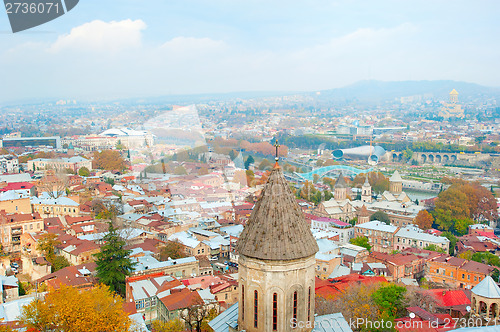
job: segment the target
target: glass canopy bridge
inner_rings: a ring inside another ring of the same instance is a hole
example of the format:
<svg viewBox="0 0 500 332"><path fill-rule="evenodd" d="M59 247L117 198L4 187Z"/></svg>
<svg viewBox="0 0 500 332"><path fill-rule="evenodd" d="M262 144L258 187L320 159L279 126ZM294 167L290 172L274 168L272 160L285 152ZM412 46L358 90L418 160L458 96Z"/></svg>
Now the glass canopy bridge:
<svg viewBox="0 0 500 332"><path fill-rule="evenodd" d="M373 168L365 169L360 169L349 166L341 165L334 165L322 167L315 169L310 172L306 173L300 173L294 172L294 175L304 180L313 181L314 179L314 175L317 174L320 179L327 175L328 173L333 172L337 172L342 171L343 175L348 175L354 177L359 174L371 172L373 171Z"/></svg>

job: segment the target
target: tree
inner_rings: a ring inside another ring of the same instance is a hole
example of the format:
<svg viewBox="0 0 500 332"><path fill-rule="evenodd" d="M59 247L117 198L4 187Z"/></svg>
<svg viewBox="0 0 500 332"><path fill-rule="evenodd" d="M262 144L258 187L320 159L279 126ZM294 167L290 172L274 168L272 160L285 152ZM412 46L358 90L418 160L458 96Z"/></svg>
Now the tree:
<svg viewBox="0 0 500 332"><path fill-rule="evenodd" d="M430 244L423 248L425 250L429 250L441 253L445 253L445 251L441 248L437 246L434 244Z"/></svg>
<svg viewBox="0 0 500 332"><path fill-rule="evenodd" d="M190 305L186 310L180 312L180 317L186 324L191 331L195 330L197 332L202 332L202 324L204 320L209 316L210 310L201 298L197 297L199 298L194 299Z"/></svg>
<svg viewBox="0 0 500 332"><path fill-rule="evenodd" d="M389 189L389 179L379 172L368 172L368 180L371 186L374 193L380 194ZM364 184L365 180L366 174L361 173L356 176L353 181L353 187L360 187Z"/></svg>
<svg viewBox="0 0 500 332"><path fill-rule="evenodd" d="M370 253L371 249L371 246L367 237L361 236L353 238L350 241L350 243L358 246L366 248Z"/></svg>
<svg viewBox="0 0 500 332"><path fill-rule="evenodd" d="M177 166L174 170L174 174L177 175L186 175L187 173L186 169L182 166L181 165Z"/></svg>
<svg viewBox="0 0 500 332"><path fill-rule="evenodd" d="M477 183L470 183L464 180L447 178L442 180L445 183L451 183L451 186L446 190L440 193L436 202L435 213L436 222L442 230L449 231L447 230L455 231L459 234L464 234L464 229L471 220L478 222L493 221L498 218L498 210L495 198L489 190Z"/></svg>
<svg viewBox="0 0 500 332"><path fill-rule="evenodd" d="M58 238L58 234L47 233L42 235L38 241L38 245L37 249L43 252L44 256L51 265L52 272L55 272L65 267L70 266L70 264L67 259L62 256L55 254L55 249L60 243L57 238Z"/></svg>
<svg viewBox="0 0 500 332"><path fill-rule="evenodd" d="M449 250L449 254L452 255L454 254L455 247L458 240L456 236L450 232L449 231L441 233L441 236L446 237L450 242Z"/></svg>
<svg viewBox="0 0 500 332"><path fill-rule="evenodd" d="M49 197L54 198L58 198L64 195L68 186L68 175L63 172L59 172L52 175L47 175L43 177L37 186L40 192L46 192Z"/></svg>
<svg viewBox="0 0 500 332"><path fill-rule="evenodd" d="M255 175L253 171L251 170L246 170L247 185L250 187L254 187L255 185Z"/></svg>
<svg viewBox="0 0 500 332"><path fill-rule="evenodd" d="M254 158L250 155L249 155L245 161L244 164L246 170L248 170L249 169L249 165L255 162Z"/></svg>
<svg viewBox="0 0 500 332"><path fill-rule="evenodd" d="M419 211L415 219L414 223L421 229L426 230L432 228L433 223L434 219L430 213L426 210L422 210L420 211Z"/></svg>
<svg viewBox="0 0 500 332"><path fill-rule="evenodd" d="M160 260L165 262L168 258L175 259L186 257L187 257L186 252L185 254L183 245L178 241L177 240L173 241L167 241L165 247L163 247L160 251Z"/></svg>
<svg viewBox="0 0 500 332"><path fill-rule="evenodd" d="M43 252L43 253L48 262L52 261L55 257L55 247L61 243L57 240L58 236L59 235L52 233L46 233L42 235L38 241L38 244L37 249Z"/></svg>
<svg viewBox="0 0 500 332"><path fill-rule="evenodd" d="M268 160L267 159L263 159L259 165L259 167L258 165L259 170L266 170L272 168L273 164Z"/></svg>
<svg viewBox="0 0 500 332"><path fill-rule="evenodd" d="M386 223L388 226L390 223L390 219L386 212L381 211L377 211L371 215L370 218L371 221L376 220Z"/></svg>
<svg viewBox="0 0 500 332"><path fill-rule="evenodd" d="M52 272L54 272L69 266L71 265L68 260L64 257L59 255L56 255L51 263L52 265Z"/></svg>
<svg viewBox="0 0 500 332"><path fill-rule="evenodd" d="M500 267L500 258L494 254L493 254L489 252L476 252L472 255L471 259L474 261L489 265L494 266Z"/></svg>
<svg viewBox="0 0 500 332"><path fill-rule="evenodd" d="M129 257L131 250L125 250L124 247L126 244L124 240L119 236L116 228L110 222L108 232L103 239L105 244L101 248L100 252L94 255L96 264L97 276L100 282L109 286L111 290L124 297L125 295L125 278L130 275L136 264Z"/></svg>
<svg viewBox="0 0 500 332"><path fill-rule="evenodd" d="M125 162L119 150L105 150L100 152L95 151L93 156L94 160L95 168L107 170L124 170L126 167Z"/></svg>
<svg viewBox="0 0 500 332"><path fill-rule="evenodd" d="M18 294L19 296L23 296L26 295L26 290L24 286L23 282L19 281L18 284ZM1 329L0 331L1 332Z"/></svg>
<svg viewBox="0 0 500 332"><path fill-rule="evenodd" d="M85 167L81 167L78 171L78 175L82 176L83 177L87 177L91 174L90 173L89 169Z"/></svg>
<svg viewBox="0 0 500 332"><path fill-rule="evenodd" d="M39 331L80 332L113 332L117 331L124 332L128 331L132 323L123 309L123 300L118 296L112 293L108 287L103 285L99 285L87 291L79 291L78 289L65 285L61 285L59 289L49 291L43 300L37 299L24 306L19 320L29 328Z"/></svg>
<svg viewBox="0 0 500 332"><path fill-rule="evenodd" d="M109 219L114 220L116 216L123 213L123 209L122 205L107 200L103 200L99 198L94 198L91 203L91 208L93 212L96 219Z"/></svg>
<svg viewBox="0 0 500 332"><path fill-rule="evenodd" d="M390 317L395 318L400 315L405 313L404 297L406 292L406 288L402 286L391 284L392 285L383 286L377 289L372 295L373 301L383 309Z"/></svg>
<svg viewBox="0 0 500 332"><path fill-rule="evenodd" d="M354 320L360 317L362 317L369 321L377 321L379 314L379 310L372 297L373 292L379 287L377 284L354 284L345 291L332 298L324 298L317 295L315 308L318 315L323 315L341 312L347 321Z"/></svg>
<svg viewBox="0 0 500 332"><path fill-rule="evenodd" d="M403 152L403 159L407 162L411 160L413 155L413 151L409 148L406 148Z"/></svg>
<svg viewBox="0 0 500 332"><path fill-rule="evenodd" d="M174 332L183 331L185 328L185 324L179 319L174 319L164 322L162 322L158 320L153 321L152 326L152 332Z"/></svg>
<svg viewBox="0 0 500 332"><path fill-rule="evenodd" d="M413 307L418 306L421 308L430 312L434 312L436 309L437 302L435 297L431 293L426 291L421 288L417 287L412 287L408 286L405 295L405 299L404 301L405 307ZM420 280L425 282L424 277Z"/></svg>
<svg viewBox="0 0 500 332"><path fill-rule="evenodd" d="M467 234L469 226L475 224L473 223L475 222L468 218L463 218L465 219L459 219L455 220L455 223L454 228L456 233L460 236Z"/></svg>

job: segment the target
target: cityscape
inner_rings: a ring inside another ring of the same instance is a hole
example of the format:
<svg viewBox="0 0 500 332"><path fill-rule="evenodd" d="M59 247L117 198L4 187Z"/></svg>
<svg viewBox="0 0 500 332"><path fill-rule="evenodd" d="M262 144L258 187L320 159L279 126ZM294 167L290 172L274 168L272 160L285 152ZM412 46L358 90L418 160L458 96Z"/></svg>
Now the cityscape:
<svg viewBox="0 0 500 332"><path fill-rule="evenodd" d="M161 4L155 1L141 9L135 0L119 5L107 3L95 18L96 4L82 3L65 16L29 32L0 35L5 84L0 93L0 332L108 332L247 332L446 331L483 332L500 331L500 169L500 86L497 62L490 59L500 51L441 12L464 18L473 10L477 31L492 39L499 27L490 4L428 4L431 14L412 3L410 11L388 0L377 5L346 2L283 5L224 3ZM480 51L477 55L461 48L450 35L452 27ZM432 56L418 46L437 44L444 48ZM318 21L311 25L297 14L314 14ZM400 57L388 56L396 45L401 46ZM29 57L32 62L22 71L18 65ZM368 21L369 12L383 16ZM45 65L35 69L33 58ZM448 62L436 61L453 53ZM1 18L0 30L9 23ZM359 66L364 70L343 73Z"/></svg>

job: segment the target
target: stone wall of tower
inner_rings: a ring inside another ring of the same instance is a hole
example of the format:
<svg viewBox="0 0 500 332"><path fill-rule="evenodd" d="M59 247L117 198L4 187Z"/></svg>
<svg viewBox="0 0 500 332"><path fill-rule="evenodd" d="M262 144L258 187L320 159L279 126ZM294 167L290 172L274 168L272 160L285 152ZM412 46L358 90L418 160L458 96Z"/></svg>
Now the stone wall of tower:
<svg viewBox="0 0 500 332"><path fill-rule="evenodd" d="M402 192L403 187L402 182L390 182L390 189L389 191L393 194L397 194Z"/></svg>
<svg viewBox="0 0 500 332"><path fill-rule="evenodd" d="M248 332L274 331L283 332L310 332L312 328L293 328L294 292L297 292L297 321L312 327L314 326L315 298L314 284L315 280L315 255L302 259L287 261L267 261L255 259L239 255L239 307L238 324L239 330L244 330ZM277 329L273 331L273 296L276 292L277 296ZM258 291L257 316L257 328L254 324L255 292Z"/></svg>
<svg viewBox="0 0 500 332"><path fill-rule="evenodd" d="M339 200L345 200L347 197L347 188L341 187L339 188L335 188L334 191L334 196L335 200L341 201Z"/></svg>

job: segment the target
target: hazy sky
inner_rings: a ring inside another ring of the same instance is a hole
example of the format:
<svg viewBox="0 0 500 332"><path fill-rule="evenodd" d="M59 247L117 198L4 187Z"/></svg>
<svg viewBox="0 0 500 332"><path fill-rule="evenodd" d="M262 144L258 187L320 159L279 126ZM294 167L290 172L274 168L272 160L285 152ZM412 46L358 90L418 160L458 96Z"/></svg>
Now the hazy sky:
<svg viewBox="0 0 500 332"><path fill-rule="evenodd" d="M459 80L500 87L500 1L400 0L335 1L331 0L272 1L248 0L80 0L79 4L67 14L53 21L25 32L12 34L5 10L0 11L0 101L39 97L56 98L106 98L220 92L277 90L281 91L302 90L310 91L340 87L364 79L393 80L425 80L444 79Z"/></svg>

